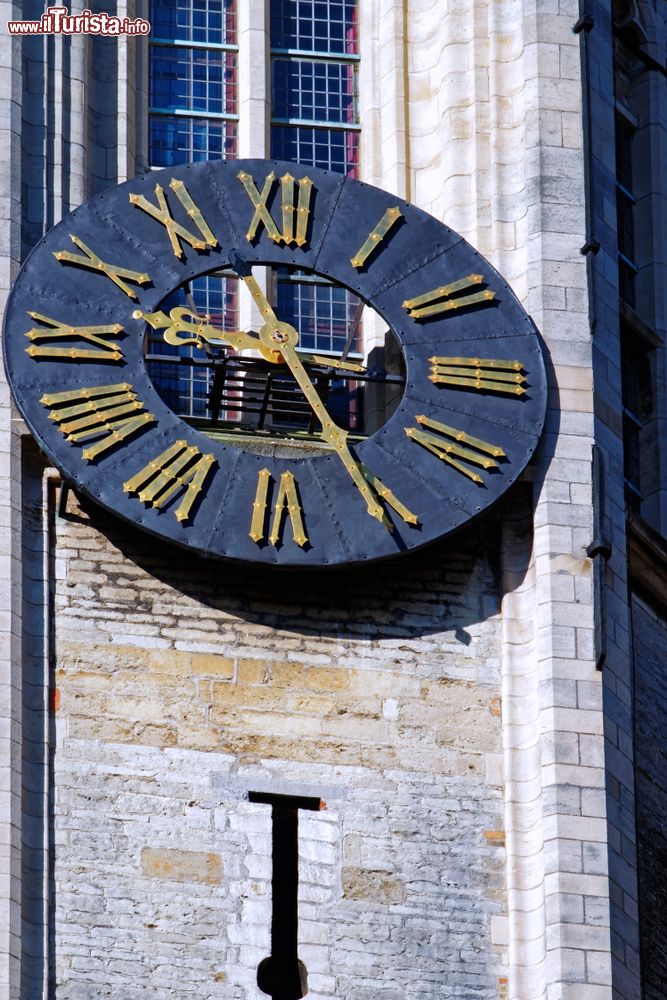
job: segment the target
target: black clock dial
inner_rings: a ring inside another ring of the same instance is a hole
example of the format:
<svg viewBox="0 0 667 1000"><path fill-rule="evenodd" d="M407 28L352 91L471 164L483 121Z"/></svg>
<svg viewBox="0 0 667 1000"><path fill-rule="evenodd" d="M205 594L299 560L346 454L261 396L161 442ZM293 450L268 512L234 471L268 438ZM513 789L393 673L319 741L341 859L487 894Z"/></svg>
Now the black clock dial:
<svg viewBox="0 0 667 1000"><path fill-rule="evenodd" d="M133 180L88 202L52 230L29 257L12 292L5 319L5 365L18 405L40 444L69 481L104 506L153 534L211 556L292 567L337 565L396 556L445 535L484 511L517 479L535 449L544 420L546 385L539 336L504 280L465 241L435 219L390 194L329 172L291 163L255 160L209 163L166 170ZM328 316L329 341L315 340L317 289L327 288L328 303L346 303L342 320ZM199 305L194 292L203 275L213 274L222 289L216 300ZM247 322L224 297L233 285L254 305L255 322Z"/></svg>

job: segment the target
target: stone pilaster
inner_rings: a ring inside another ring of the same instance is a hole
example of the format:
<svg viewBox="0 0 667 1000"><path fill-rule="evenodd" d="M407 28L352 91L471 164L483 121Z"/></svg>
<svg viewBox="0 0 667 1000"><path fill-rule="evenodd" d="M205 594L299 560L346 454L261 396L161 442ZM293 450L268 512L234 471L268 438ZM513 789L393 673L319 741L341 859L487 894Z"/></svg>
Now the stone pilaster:
<svg viewBox="0 0 667 1000"><path fill-rule="evenodd" d="M20 424L3 378L0 390L0 630L2 636L0 660L0 821L0 999L18 1000L20 987L21 923L20 905L21 777L21 513ZM3 309L7 295L18 269L21 253L20 149L22 96L21 42L12 39L3 31L0 35L0 174L0 218L3 235L3 252L0 258L0 305ZM21 4L4 2L0 14L0 20L21 16Z"/></svg>

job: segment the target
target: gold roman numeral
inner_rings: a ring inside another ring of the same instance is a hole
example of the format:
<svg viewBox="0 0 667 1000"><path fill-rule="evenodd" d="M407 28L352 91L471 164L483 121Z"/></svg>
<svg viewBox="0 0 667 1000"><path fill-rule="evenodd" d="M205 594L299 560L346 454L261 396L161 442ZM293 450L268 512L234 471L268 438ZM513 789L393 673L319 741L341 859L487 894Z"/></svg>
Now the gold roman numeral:
<svg viewBox="0 0 667 1000"><path fill-rule="evenodd" d="M46 358L59 359L64 358L89 361L120 361L123 357L123 352L118 344L105 338L124 332L121 324L75 327L35 312L28 312L28 317L46 326L33 328L24 335L33 343L25 350L32 358ZM67 341L67 346L42 345L42 341L55 341ZM96 346L82 347L69 342L78 340L82 343Z"/></svg>
<svg viewBox="0 0 667 1000"><path fill-rule="evenodd" d="M382 241L393 227L398 221L402 214L397 206L386 210L383 216L371 232L365 241L351 259L351 264L357 269L361 268L367 260L378 248Z"/></svg>
<svg viewBox="0 0 667 1000"><path fill-rule="evenodd" d="M142 285L150 283L151 279L148 274L139 272L113 264L104 261L82 241L74 235L70 233L70 239L77 247L83 251L83 255L73 253L66 251L55 252L54 255L58 261L76 265L100 272L105 275L131 299L137 299L136 293L127 285L123 279Z"/></svg>
<svg viewBox="0 0 667 1000"><path fill-rule="evenodd" d="M415 428L406 428L405 432L413 440L434 454L440 459L479 485L483 485L483 478L476 472L466 466L470 465L479 467L487 471L498 468L498 464L495 459L506 457L504 449L467 434L457 429L421 415L416 417L417 422L426 430Z"/></svg>
<svg viewBox="0 0 667 1000"><path fill-rule="evenodd" d="M145 411L143 402L138 400L130 384L124 383L73 390L45 395L39 401L51 410L50 419L54 421L68 441L78 443L98 439L83 448L82 457L87 461L93 461L106 451L135 434L148 424L156 421L155 415Z"/></svg>
<svg viewBox="0 0 667 1000"><path fill-rule="evenodd" d="M416 297L403 302L403 306L413 319L423 319L475 305L487 303L494 299L495 293L489 290L478 291L467 294L468 290L484 283L484 276L477 274L473 274L437 288Z"/></svg>
<svg viewBox="0 0 667 1000"><path fill-rule="evenodd" d="M178 521L183 522L189 518L193 504L203 489L215 460L213 454L202 454L196 446L190 446L186 440L178 440L148 464L134 476L124 483L124 491L137 496L139 500L155 508L160 508L177 493L184 491L184 495L174 512Z"/></svg>
<svg viewBox="0 0 667 1000"><path fill-rule="evenodd" d="M526 393L526 379L522 362L515 360L506 360L452 357L434 357L428 358L431 363L431 374L428 379L436 384L440 384L472 390L522 396Z"/></svg>
<svg viewBox="0 0 667 1000"><path fill-rule="evenodd" d="M287 471L281 475L276 498L273 509L273 517L269 540L274 547L282 543L284 523L287 516L291 524L293 538L296 544L303 548L308 541L303 522L303 514L298 497L296 480L291 472ZM269 487L273 478L268 469L264 468L259 472L249 535L258 544L266 539L266 527Z"/></svg>
<svg viewBox="0 0 667 1000"><path fill-rule="evenodd" d="M242 170L238 176L255 210L246 235L247 241L254 241L263 224L269 237L275 242L281 244L303 246L308 242L308 225L310 217L310 206L313 187L313 181L307 176L297 181L289 172L280 178L282 218L282 233L278 228L268 208L268 204L276 179L273 171L267 175L260 193L252 176ZM298 190L298 197L295 204L295 194Z"/></svg>
<svg viewBox="0 0 667 1000"><path fill-rule="evenodd" d="M183 182L176 179L171 179L169 186L199 231L199 235L193 233L175 220L169 208L163 188L157 183L155 189L158 205L153 205L144 195L130 194L129 199L132 204L154 218L166 228L174 254L181 259L183 255L183 248L179 242L179 238L199 251L218 246L218 241L207 224L201 212L192 199Z"/></svg>

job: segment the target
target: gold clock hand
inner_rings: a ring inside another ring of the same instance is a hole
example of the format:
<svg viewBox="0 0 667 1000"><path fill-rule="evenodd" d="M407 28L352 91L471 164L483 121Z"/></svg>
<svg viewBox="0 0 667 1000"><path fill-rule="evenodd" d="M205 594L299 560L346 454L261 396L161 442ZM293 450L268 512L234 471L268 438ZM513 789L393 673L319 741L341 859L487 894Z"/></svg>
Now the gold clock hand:
<svg viewBox="0 0 667 1000"><path fill-rule="evenodd" d="M275 325L280 324L273 309L257 281L252 274L247 274L241 273L240 276L248 289L259 310L267 323L271 322Z"/></svg>
<svg viewBox="0 0 667 1000"><path fill-rule="evenodd" d="M317 364L333 368L339 370L357 373L366 373L367 370L365 366L357 363L342 360L332 357L322 355L308 354L305 359ZM301 355L302 359L305 356Z"/></svg>
<svg viewBox="0 0 667 1000"><path fill-rule="evenodd" d="M209 317L201 316L188 307L173 307L168 316L162 311L147 313L136 309L132 315L137 319L143 319L156 330L164 330L163 337L166 342L175 346L199 344L203 341L222 340L237 350L248 349L257 349L264 353L264 347L258 335L243 331L227 331L214 326L208 322Z"/></svg>
<svg viewBox="0 0 667 1000"><path fill-rule="evenodd" d="M382 523L390 531L394 529L387 517L382 506L377 500L359 465L350 452L347 442L348 432L333 422L292 345L288 343L280 346L280 351L322 427L322 437L335 448L344 465L366 502L368 513ZM266 327L259 332L261 337ZM286 324L279 324L280 328Z"/></svg>
<svg viewBox="0 0 667 1000"><path fill-rule="evenodd" d="M265 320L265 325L271 325L277 332L284 325L283 335L289 340L290 332L294 329L288 324L282 324L278 319L272 306L258 283L251 273L244 273L240 267L237 272L248 288L254 301ZM300 354L302 360L311 361L318 364L358 372L364 372L366 368L357 364L340 360L333 357L307 354L309 355ZM296 344L298 340L298 336L292 341ZM275 359L279 361L280 357Z"/></svg>
<svg viewBox="0 0 667 1000"><path fill-rule="evenodd" d="M274 363L282 363L281 347L283 343L290 342L295 344L298 340L298 333L289 324L281 323L257 281L251 273L245 273L241 268L236 271L249 290L252 297L265 320L264 329L269 332L263 338L260 330L260 336L263 345L262 354L268 360Z"/></svg>
<svg viewBox="0 0 667 1000"><path fill-rule="evenodd" d="M322 427L322 437L333 446L365 501L370 515L382 523L389 532L393 531L393 526L376 496L374 489L409 523L416 524L418 519L399 501L389 489L354 459L347 443L348 432L334 423L309 377L295 349L298 339L298 332L289 324L278 320L274 310L254 277L239 270L239 275L247 286L253 299L266 321L258 333L266 349L264 356L268 357L272 351L277 363L286 362ZM374 482L372 487L367 476Z"/></svg>
<svg viewBox="0 0 667 1000"><path fill-rule="evenodd" d="M274 310L255 278L250 274L241 274L242 279L248 288L257 306L265 320L265 327L267 335L264 340L265 345L268 349L270 342L272 351L279 350L282 354L282 345L290 344L295 345L298 341L298 334L293 327L278 320ZM361 365L319 355L308 355L306 359L322 365L363 373L366 369Z"/></svg>

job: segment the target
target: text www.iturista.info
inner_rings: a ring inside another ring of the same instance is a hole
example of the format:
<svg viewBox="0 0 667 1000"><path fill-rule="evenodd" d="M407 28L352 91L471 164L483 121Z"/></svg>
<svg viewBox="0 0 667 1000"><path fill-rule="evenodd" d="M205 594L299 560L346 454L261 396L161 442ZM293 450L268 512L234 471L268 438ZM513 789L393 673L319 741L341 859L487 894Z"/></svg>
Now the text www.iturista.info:
<svg viewBox="0 0 667 1000"><path fill-rule="evenodd" d="M46 9L39 20L25 20L7 21L8 34L18 35L61 34L65 35L86 34L115 36L126 35L146 35L150 33L150 22L141 18L132 19L105 13L94 13L87 9L77 14L70 14L67 6L54 6Z"/></svg>

